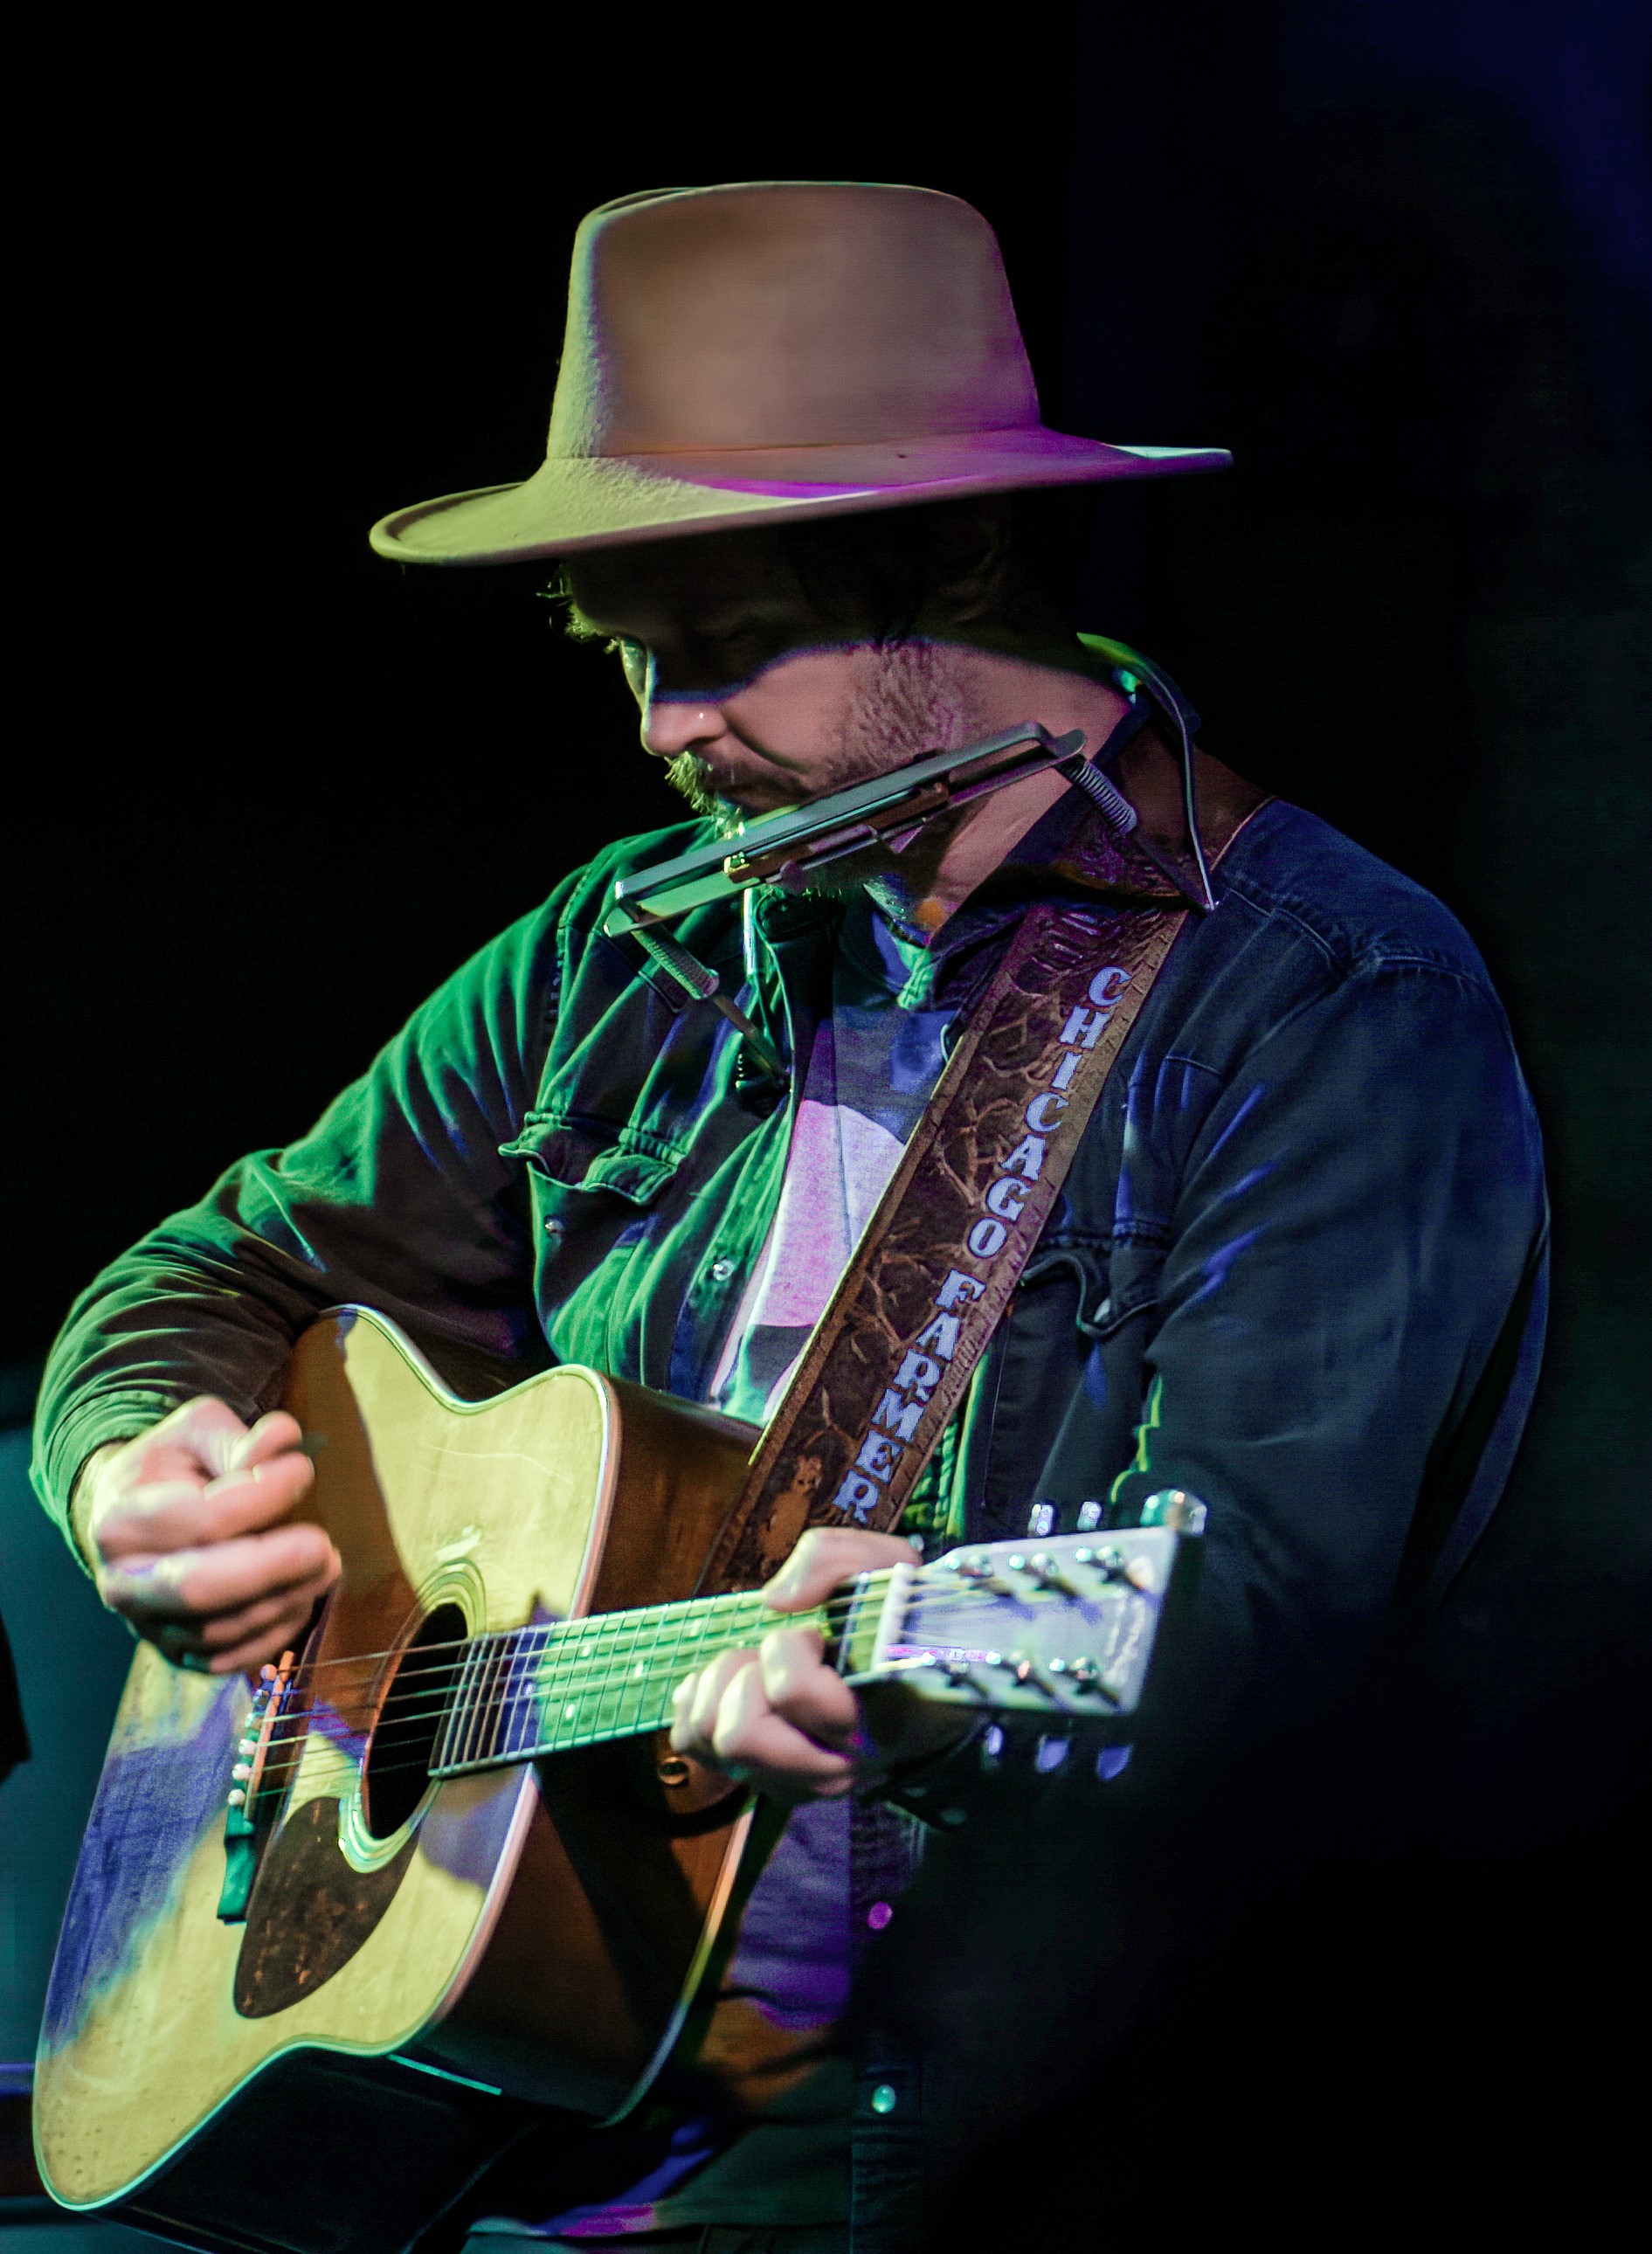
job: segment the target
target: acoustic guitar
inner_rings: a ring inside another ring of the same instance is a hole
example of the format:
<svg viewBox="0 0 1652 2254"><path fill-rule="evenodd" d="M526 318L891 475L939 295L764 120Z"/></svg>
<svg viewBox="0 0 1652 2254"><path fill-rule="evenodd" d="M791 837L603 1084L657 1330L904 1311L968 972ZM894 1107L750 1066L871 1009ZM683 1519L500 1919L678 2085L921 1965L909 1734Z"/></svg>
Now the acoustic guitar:
<svg viewBox="0 0 1652 2254"><path fill-rule="evenodd" d="M254 1681L178 1671L147 1644L136 1651L69 1897L38 2049L35 2116L40 2174L57 2200L224 2254L371 2254L407 2245L512 2141L551 2118L599 2125L637 2108L665 2067L736 2085L765 2041L788 2040L750 2006L710 2006L717 1964L779 1821L743 1788L672 1754L664 1730L675 1684L716 1652L752 1644L776 1619L758 1593L698 1586L757 1438L753 1428L575 1365L556 1368L482 1404L458 1400L389 1322L356 1308L316 1324L297 1346L286 1393L317 1472L304 1512L332 1536L343 1571L302 1646ZM845 1678L868 1692L1041 1715L1052 1740L1083 1726L1100 1742L1129 1735L1179 1544L1173 1522L1124 1533L980 1547L863 1577L811 1617Z"/></svg>

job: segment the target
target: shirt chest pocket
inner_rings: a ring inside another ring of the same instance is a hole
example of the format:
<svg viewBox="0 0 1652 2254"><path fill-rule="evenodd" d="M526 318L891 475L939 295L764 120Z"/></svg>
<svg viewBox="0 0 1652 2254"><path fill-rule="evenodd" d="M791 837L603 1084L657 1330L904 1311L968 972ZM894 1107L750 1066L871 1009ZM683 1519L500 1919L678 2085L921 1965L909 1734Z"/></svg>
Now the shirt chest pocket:
<svg viewBox="0 0 1652 2254"><path fill-rule="evenodd" d="M500 1154L525 1165L535 1244L536 1298L542 1326L560 1360L584 1360L611 1368L614 1319L625 1297L622 1279L640 1245L648 1238L682 1164L682 1154L638 1131L530 1113L522 1132Z"/></svg>

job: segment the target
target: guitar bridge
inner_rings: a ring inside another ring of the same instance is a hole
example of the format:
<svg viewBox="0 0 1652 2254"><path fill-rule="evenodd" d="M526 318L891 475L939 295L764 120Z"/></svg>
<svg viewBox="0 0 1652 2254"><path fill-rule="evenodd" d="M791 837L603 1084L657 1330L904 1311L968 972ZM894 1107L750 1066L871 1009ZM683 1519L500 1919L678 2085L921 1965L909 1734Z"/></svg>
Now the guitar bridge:
<svg viewBox="0 0 1652 2254"><path fill-rule="evenodd" d="M217 1912L219 1921L228 1923L244 1923L252 1886L256 1875L264 1824L259 1820L262 1787L276 1725L282 1713L296 1667L296 1655L289 1649L276 1665L264 1665L248 1718L249 1732L240 1739L228 1794L225 1825L226 1868Z"/></svg>

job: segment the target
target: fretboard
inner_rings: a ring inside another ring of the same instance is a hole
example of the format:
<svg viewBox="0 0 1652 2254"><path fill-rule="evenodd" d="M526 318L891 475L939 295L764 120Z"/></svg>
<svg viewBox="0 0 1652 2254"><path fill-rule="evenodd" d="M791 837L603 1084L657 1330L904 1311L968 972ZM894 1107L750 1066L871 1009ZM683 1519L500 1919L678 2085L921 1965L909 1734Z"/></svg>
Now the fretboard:
<svg viewBox="0 0 1652 2254"><path fill-rule="evenodd" d="M670 1721L672 1691L683 1677L721 1652L756 1644L780 1618L756 1591L486 1634L465 1645L454 1691L437 1738L430 1775L446 1777L495 1768L596 1743L652 1732ZM823 1613L788 1616L792 1625L825 1627Z"/></svg>

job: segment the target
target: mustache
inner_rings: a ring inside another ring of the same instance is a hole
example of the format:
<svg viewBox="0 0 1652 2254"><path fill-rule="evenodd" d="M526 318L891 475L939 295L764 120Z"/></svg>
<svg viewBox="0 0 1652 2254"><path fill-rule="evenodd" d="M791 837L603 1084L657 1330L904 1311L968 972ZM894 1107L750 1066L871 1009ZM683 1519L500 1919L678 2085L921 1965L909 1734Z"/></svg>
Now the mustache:
<svg viewBox="0 0 1652 2254"><path fill-rule="evenodd" d="M699 754L685 751L670 760L664 773L668 785L684 799L696 814L716 822L722 836L735 836L744 818L739 809L717 794L715 770Z"/></svg>

